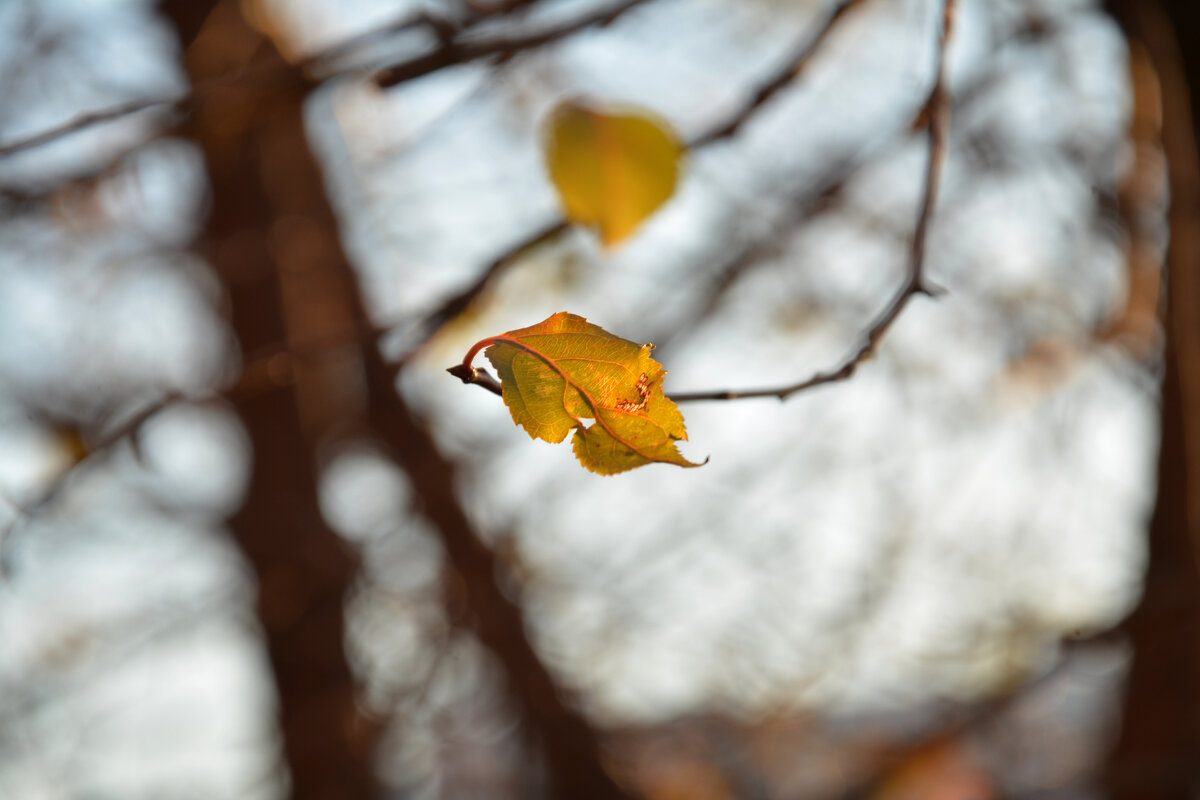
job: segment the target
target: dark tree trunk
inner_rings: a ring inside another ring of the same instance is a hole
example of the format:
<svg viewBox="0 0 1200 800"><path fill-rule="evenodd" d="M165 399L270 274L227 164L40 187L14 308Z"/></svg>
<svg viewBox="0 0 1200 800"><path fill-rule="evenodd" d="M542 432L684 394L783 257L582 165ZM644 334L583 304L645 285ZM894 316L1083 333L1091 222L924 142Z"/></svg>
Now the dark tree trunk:
<svg viewBox="0 0 1200 800"><path fill-rule="evenodd" d="M1197 240L1200 229L1200 187L1194 119L1196 97L1187 87L1200 87L1200 5L1193 0L1169 0L1160 7L1144 0L1110 0L1107 6L1129 37L1131 48L1149 59L1157 76L1162 98L1162 142L1169 165L1171 189L1170 240L1167 256L1166 360L1161 403L1161 443L1156 504L1148 535L1149 559L1142 602L1126 623L1133 650L1120 734L1108 765L1107 786L1114 800L1184 800L1200 793L1200 499L1200 279Z"/></svg>
<svg viewBox="0 0 1200 800"><path fill-rule="evenodd" d="M258 578L258 613L278 695L278 720L291 797L301 800L360 800L377 794L372 769L373 734L355 704L355 682L344 652L344 600L357 572L356 558L323 520L318 505L316 448L335 426L356 415L355 390L362 385L354 345L323 349L319 358L300 360L284 356L252 360L255 352L344 330L348 322L347 286L329 277L329 262L345 260L318 167L306 140L301 107L308 89L298 72L285 63L269 40L247 25L236 2L165 1L162 7L186 46L185 65L196 90L188 132L205 155L211 195L210 215L198 248L220 276L227 293L231 323L248 365L245 375L231 396L252 446L253 468L244 504L228 525Z"/></svg>
<svg viewBox="0 0 1200 800"><path fill-rule="evenodd" d="M508 690L521 718L545 759L552 798L559 800L624 800L630 797L603 768L601 744L586 718L568 702L554 677L532 646L527 634L521 607L501 585L501 570L494 553L480 540L455 494L455 467L438 450L426 426L417 421L392 386L389 370L375 349L366 355L372 426L401 467L406 471L420 500L422 512L438 532L448 560L458 579L448 586L447 606L464 610L462 622L502 663Z"/></svg>
<svg viewBox="0 0 1200 800"><path fill-rule="evenodd" d="M585 717L567 703L553 677L531 646L519 605L501 587L495 557L476 534L455 494L454 465L440 454L426 427L414 418L393 385L393 374L371 337L358 283L338 240L337 226L303 129L302 102L309 88L267 41L243 22L236 3L165 0L164 7L188 47L186 63L195 91L192 134L205 153L212 190L212 210L201 250L219 272L229 293L233 326L244 353L276 352L275 357L253 360L232 396L250 435L256 463L245 505L230 522L236 538L253 565L260 581L259 612L279 694L280 725L294 798L362 798L375 792L369 761L374 742L373 727L355 714L353 681L343 653L343 600L356 571L355 561L319 516L314 468L317 442L335 429L366 422L408 474L418 494L420 509L441 537L455 579L448 604L467 613L457 621L470 628L502 664L514 704L543 756L553 797L574 800L615 800L628 797L602 766L601 746Z"/></svg>

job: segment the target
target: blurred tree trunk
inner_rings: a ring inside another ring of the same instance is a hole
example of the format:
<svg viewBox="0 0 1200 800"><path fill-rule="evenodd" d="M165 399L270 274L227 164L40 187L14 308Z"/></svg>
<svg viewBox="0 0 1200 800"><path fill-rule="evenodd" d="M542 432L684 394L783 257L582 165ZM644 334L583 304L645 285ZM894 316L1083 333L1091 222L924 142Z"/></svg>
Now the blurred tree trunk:
<svg viewBox="0 0 1200 800"><path fill-rule="evenodd" d="M1161 435L1156 502L1148 537L1149 558L1142 601L1126 623L1133 650L1119 738L1110 759L1106 778L1111 797L1121 800L1184 800L1200 793L1200 284L1198 236L1200 232L1200 186L1195 129L1196 97L1187 87L1200 87L1200 5L1193 0L1166 0L1161 6L1144 0L1109 0L1107 7L1125 31L1135 56L1143 52L1153 64L1162 97L1162 139L1170 176L1170 239L1166 264L1168 292L1165 329L1167 337L1161 407Z"/></svg>
<svg viewBox="0 0 1200 800"><path fill-rule="evenodd" d="M161 6L180 34L188 76L197 88L189 132L205 156L210 187L210 216L197 248L221 277L228 297L231 323L247 363L241 382L231 396L252 445L253 469L244 503L228 524L258 577L258 613L278 695L278 719L291 796L297 800L355 800L374 796L372 726L356 711L354 678L344 652L344 601L357 572L356 559L320 516L317 487L317 448L333 429L361 413L361 374L355 344L322 348L319 356L254 358L254 353L343 332L351 322L346 287L330 275L329 262L344 258L318 167L307 142L302 111L308 88L298 71L288 66L267 38L247 25L236 2L166 0Z"/></svg>
<svg viewBox="0 0 1200 800"><path fill-rule="evenodd" d="M426 426L414 417L393 386L393 373L374 342L357 280L338 239L337 224L304 131L301 105L310 87L299 70L286 64L267 38L247 25L237 3L164 0L163 7L187 46L186 65L195 90L193 136L206 154L213 207L201 250L220 275L230 296L232 324L244 354L275 352L275 356L251 359L232 397L254 445L255 467L245 505L229 523L260 581L259 612L279 694L280 725L294 798L361 798L376 793L370 761L377 727L356 715L353 680L343 652L344 600L357 566L337 536L323 524L316 501L317 447L333 434L369 426L413 481L422 512L438 531L457 580L449 583L447 602L503 666L509 693L543 758L551 795L566 800L614 800L628 797L603 767L600 744L585 716L564 702L561 689L528 640L521 608L502 587L496 557L479 538L455 495L454 464L441 456Z"/></svg>

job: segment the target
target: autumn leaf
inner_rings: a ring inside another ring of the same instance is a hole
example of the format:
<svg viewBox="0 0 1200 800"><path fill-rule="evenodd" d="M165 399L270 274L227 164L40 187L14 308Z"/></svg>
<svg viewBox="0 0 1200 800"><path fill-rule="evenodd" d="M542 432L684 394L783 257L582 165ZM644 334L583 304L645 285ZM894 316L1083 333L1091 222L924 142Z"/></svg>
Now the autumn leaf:
<svg viewBox="0 0 1200 800"><path fill-rule="evenodd" d="M503 399L514 419L530 436L558 444L572 431L574 453L585 468L600 474L617 474L655 461L696 468L679 453L675 442L688 439L684 421L675 403L665 396L661 385L667 371L649 355L653 345L641 345L614 335L578 316L561 311L535 326L517 329L476 343L452 373L468 381L476 374L472 362L481 349L500 375ZM592 426L585 425L583 419L594 419Z"/></svg>
<svg viewBox="0 0 1200 800"><path fill-rule="evenodd" d="M550 115L546 123L545 154L549 172L569 219L579 224L596 226L604 246L612 246L626 239L674 193L684 146L670 128L651 113L638 109L610 113L578 102L561 103Z"/></svg>

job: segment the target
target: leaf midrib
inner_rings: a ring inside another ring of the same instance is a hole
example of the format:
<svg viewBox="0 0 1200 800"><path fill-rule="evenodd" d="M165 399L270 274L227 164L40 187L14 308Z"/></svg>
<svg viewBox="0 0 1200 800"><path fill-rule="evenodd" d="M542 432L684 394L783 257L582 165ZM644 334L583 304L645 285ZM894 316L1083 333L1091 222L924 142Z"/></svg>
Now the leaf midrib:
<svg viewBox="0 0 1200 800"><path fill-rule="evenodd" d="M562 377L565 383L575 389L590 407L596 424L602 427L614 441L619 442L638 455L652 462L662 462L663 459L644 452L614 431L599 415L600 409L623 413L620 409L599 405L589 392L574 380L549 356L517 339L504 335L494 337L493 343L505 342L541 360ZM672 437L656 420L645 417L661 430L668 441ZM563 411L573 417L581 428L587 429L580 419L568 411L564 402Z"/></svg>

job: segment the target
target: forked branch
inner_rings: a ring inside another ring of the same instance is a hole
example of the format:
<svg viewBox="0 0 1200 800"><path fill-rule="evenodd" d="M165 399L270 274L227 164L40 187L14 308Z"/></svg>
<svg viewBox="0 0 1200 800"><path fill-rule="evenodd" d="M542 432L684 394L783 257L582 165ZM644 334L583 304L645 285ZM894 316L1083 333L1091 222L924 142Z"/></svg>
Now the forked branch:
<svg viewBox="0 0 1200 800"><path fill-rule="evenodd" d="M946 56L956 13L956 0L944 0L941 30L938 44L934 82L923 109L928 120L928 159L924 182L924 188L908 259L908 267L902 284L865 332L861 343L838 364L799 382L783 386L744 390L721 390L671 394L675 402L711 401L774 397L784 400L796 393L821 385L849 379L860 365L874 354L880 342L914 296L920 294L932 296L938 292L925 278L925 258L928 233L937 199L944 162L949 126L951 100L946 85Z"/></svg>
<svg viewBox="0 0 1200 800"><path fill-rule="evenodd" d="M357 36L305 58L298 65L310 75L314 84L334 76L328 66L384 35L424 26L433 31L441 41L432 51L401 60L376 72L372 80L382 88L389 88L448 67L490 57L504 58L560 40L588 27L608 25L630 9L648 0L624 0L592 11L560 24L535 32L475 39L463 39L471 27L484 18L511 12L530 4L534 0L507 0L492 10L475 12L458 25L428 13L420 13ZM195 85L190 93L131 101L80 115L52 128L0 145L0 158L47 144L70 134L119 119L134 113L160 106L186 108L206 85Z"/></svg>

